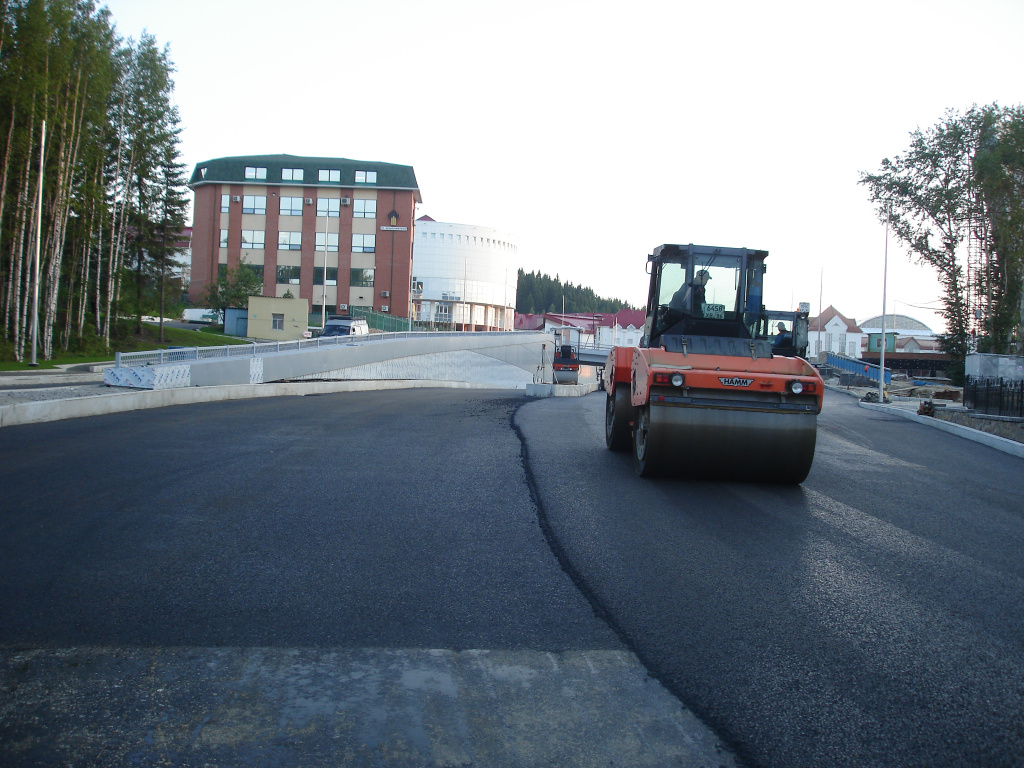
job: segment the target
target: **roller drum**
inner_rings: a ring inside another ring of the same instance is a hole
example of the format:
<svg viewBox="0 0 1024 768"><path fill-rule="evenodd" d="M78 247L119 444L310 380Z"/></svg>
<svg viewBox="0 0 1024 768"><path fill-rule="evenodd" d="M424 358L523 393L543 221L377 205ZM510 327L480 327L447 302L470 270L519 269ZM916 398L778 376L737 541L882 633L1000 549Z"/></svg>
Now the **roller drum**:
<svg viewBox="0 0 1024 768"><path fill-rule="evenodd" d="M801 483L806 477L813 461L816 438L816 414L682 406L649 405L638 410L634 432L634 466L640 475L671 475L702 479L726 479L745 482Z"/></svg>

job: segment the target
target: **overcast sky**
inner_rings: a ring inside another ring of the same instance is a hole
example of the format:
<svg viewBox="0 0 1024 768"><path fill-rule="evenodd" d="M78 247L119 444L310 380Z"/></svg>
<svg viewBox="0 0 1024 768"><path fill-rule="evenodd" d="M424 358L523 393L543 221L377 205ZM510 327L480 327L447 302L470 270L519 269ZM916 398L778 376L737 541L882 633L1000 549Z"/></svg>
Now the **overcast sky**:
<svg viewBox="0 0 1024 768"><path fill-rule="evenodd" d="M183 158L190 170L203 160L234 155L288 153L391 162L414 166L424 202L418 211L440 221L498 227L518 239L520 264L643 306L647 299L646 255L665 242L768 249L767 305L783 310L805 300L817 314L821 280L825 302L858 321L881 313L885 234L857 177L906 148L910 131L934 125L948 108L1024 104L1024 3L1019 0L807 2L673 2L382 0L106 0L121 36L138 38L144 29L170 48L183 127ZM888 310L916 317L939 331L944 326L935 313L939 289L932 271L912 264L903 246L890 239Z"/></svg>

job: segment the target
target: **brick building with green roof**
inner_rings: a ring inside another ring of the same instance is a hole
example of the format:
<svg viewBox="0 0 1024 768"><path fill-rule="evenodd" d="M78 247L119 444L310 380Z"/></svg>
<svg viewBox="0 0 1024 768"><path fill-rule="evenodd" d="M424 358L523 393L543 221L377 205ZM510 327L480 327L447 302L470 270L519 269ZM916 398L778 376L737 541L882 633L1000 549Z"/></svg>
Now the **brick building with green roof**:
<svg viewBox="0 0 1024 768"><path fill-rule="evenodd" d="M308 299L311 313L318 313L324 303L328 314L346 312L352 307L363 307L405 318L409 316L414 214L421 199L413 167L389 163L288 155L259 155L221 158L197 164L189 182L194 194L190 301L199 303L206 287L229 269L244 264L262 277L264 296L280 297L290 292L295 297Z"/></svg>

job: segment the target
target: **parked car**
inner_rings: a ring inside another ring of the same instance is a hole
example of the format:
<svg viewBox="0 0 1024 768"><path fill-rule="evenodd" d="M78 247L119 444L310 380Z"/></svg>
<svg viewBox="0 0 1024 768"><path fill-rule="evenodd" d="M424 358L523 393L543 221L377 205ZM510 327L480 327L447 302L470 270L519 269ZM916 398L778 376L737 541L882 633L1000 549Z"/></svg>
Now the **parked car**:
<svg viewBox="0 0 1024 768"><path fill-rule="evenodd" d="M337 336L368 335L368 325L365 319L346 316L332 317L326 321L325 326L320 336L325 337Z"/></svg>

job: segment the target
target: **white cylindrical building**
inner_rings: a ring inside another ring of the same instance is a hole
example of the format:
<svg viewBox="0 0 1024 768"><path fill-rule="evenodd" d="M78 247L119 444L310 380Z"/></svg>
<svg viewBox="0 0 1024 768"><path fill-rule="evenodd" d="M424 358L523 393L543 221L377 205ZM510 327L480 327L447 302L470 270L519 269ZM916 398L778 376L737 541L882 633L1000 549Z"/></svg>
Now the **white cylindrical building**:
<svg viewBox="0 0 1024 768"><path fill-rule="evenodd" d="M482 226L437 222L426 215L416 220L413 249L412 292L413 316L417 322L434 327L462 330L512 330L514 326L515 303L518 278L518 248L512 236L504 232Z"/></svg>

